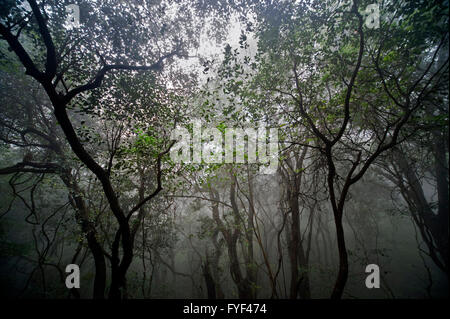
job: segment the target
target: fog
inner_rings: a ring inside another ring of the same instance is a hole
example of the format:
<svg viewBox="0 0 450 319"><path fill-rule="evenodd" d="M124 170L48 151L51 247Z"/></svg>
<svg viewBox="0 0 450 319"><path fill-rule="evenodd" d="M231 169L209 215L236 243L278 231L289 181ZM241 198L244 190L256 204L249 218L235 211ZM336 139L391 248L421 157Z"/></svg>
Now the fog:
<svg viewBox="0 0 450 319"><path fill-rule="evenodd" d="M1 1L0 22L0 288L2 298L25 299L448 299L449 176L448 99L448 3L399 1L197 1L105 1L42 2L32 0L25 5L14 1Z"/></svg>

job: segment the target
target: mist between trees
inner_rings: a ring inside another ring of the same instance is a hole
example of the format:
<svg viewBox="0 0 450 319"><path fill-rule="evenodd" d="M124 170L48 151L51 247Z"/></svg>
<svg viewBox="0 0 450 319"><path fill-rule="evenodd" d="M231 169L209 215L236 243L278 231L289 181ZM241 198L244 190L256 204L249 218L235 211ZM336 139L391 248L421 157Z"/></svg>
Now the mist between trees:
<svg viewBox="0 0 450 319"><path fill-rule="evenodd" d="M216 1L1 1L0 19L0 285L3 298L255 298L298 299L321 298L448 298L448 156L449 152L448 125L448 1ZM212 160L213 152L227 136L227 128L238 135L233 150L218 148L226 160ZM80 289L65 286L67 264L80 266ZM366 266L373 264L380 268L380 288L366 288ZM269 141L261 152L257 127L267 129ZM208 129L204 135L194 133L196 120ZM177 142L181 134L191 146L184 149Z"/></svg>

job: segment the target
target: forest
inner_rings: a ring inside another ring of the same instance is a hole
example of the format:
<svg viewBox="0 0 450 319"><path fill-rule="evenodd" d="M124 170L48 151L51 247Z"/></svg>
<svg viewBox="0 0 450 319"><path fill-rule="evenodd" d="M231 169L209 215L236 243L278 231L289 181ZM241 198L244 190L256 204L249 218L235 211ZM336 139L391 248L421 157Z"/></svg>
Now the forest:
<svg viewBox="0 0 450 319"><path fill-rule="evenodd" d="M0 0L0 290L2 299L448 299L449 179L449 1L425 0L21 0Z"/></svg>

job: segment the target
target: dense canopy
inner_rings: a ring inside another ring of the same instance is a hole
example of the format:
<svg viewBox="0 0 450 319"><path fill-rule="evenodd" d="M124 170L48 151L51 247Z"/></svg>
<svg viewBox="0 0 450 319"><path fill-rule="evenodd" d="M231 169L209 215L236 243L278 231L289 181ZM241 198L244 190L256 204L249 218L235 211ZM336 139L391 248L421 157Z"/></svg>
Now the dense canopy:
<svg viewBox="0 0 450 319"><path fill-rule="evenodd" d="M8 298L207 298L211 299L410 298L448 298L449 139L448 134L449 62L448 1L298 0L261 1L245 0L140 0L45 1L0 0L0 291Z"/></svg>

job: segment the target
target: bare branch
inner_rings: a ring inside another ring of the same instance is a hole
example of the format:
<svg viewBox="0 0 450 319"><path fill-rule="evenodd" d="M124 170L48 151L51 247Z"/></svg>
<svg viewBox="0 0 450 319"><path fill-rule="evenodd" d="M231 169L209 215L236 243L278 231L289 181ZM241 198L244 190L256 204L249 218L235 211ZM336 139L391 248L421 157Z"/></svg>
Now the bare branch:
<svg viewBox="0 0 450 319"><path fill-rule="evenodd" d="M0 169L0 175L4 175L16 173L20 172L43 173L58 173L63 169L58 164L50 163L40 163L23 161L12 166Z"/></svg>

